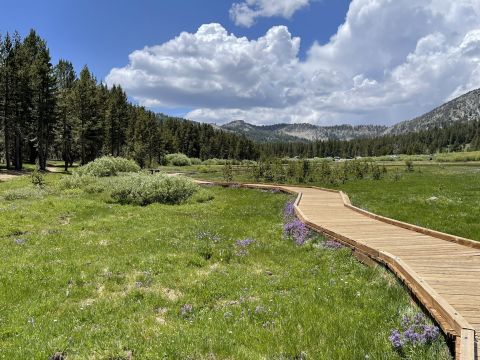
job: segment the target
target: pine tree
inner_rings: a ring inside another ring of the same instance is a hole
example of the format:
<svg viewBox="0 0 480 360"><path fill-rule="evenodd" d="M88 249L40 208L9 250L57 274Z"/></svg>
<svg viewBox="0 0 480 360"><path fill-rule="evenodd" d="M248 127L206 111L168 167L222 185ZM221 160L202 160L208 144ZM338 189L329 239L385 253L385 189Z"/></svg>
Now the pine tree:
<svg viewBox="0 0 480 360"><path fill-rule="evenodd" d="M76 75L72 63L61 59L55 68L55 75L57 90L57 107L56 105L57 125L55 128L55 146L59 151L64 162L64 170L68 171L69 166L72 166L74 161L74 154L73 131L74 125L72 113L72 103L73 89L76 79Z"/></svg>
<svg viewBox="0 0 480 360"><path fill-rule="evenodd" d="M41 170L45 171L47 163L48 153L52 140L53 130L55 123L55 79L49 51L44 40L43 40L32 30L25 40L25 44L29 44L32 48L27 50L33 51L29 54L33 56L29 74L30 92L32 99L28 101L32 105L30 122L32 123L30 141L36 150L38 158L38 163Z"/></svg>
<svg viewBox="0 0 480 360"><path fill-rule="evenodd" d="M120 86L114 86L109 92L105 127L105 140L104 147L105 145L104 153L108 153L114 156L123 156L125 151L126 135L129 117L127 96Z"/></svg>
<svg viewBox="0 0 480 360"><path fill-rule="evenodd" d="M73 115L75 120L75 125L74 138L78 145L80 154L80 161L82 165L93 160L101 154L103 135L101 119L101 115L99 111L98 100L98 93L96 81L86 65L81 71L80 76L73 89L72 104Z"/></svg>

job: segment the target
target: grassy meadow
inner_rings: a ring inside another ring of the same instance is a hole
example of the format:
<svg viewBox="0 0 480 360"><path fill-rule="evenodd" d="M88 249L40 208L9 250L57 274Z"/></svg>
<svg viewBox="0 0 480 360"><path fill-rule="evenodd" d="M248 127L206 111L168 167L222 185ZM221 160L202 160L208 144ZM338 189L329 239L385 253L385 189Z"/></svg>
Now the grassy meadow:
<svg viewBox="0 0 480 360"><path fill-rule="evenodd" d="M407 172L404 162L385 162L379 161L375 163L385 167L386 171L379 180L374 180L370 174L361 179L350 178L344 183L333 184L315 180L304 183L305 185L318 186L343 190L348 194L353 204L376 213L399 220L468 238L480 241L480 224L478 220L480 212L480 164L467 162L463 163L425 163L421 161L413 161L413 171ZM193 177L210 180L223 180L223 166L218 165L210 166L203 166L179 167L163 167L166 172L184 172ZM233 166L233 175L234 181L245 182L251 182L255 181L251 174L251 168L244 166ZM343 166L339 163L331 166ZM289 183L300 184L296 182Z"/></svg>
<svg viewBox="0 0 480 360"><path fill-rule="evenodd" d="M405 290L392 275L380 268L369 268L357 262L347 249L325 249L323 239L315 235L305 246L299 246L282 236L284 204L291 199L288 195L252 190L213 187L202 190L181 206L154 204L147 206L121 205L112 201L108 192L91 186L84 189L61 190L58 185L61 174L46 175L46 188L40 192L33 190L28 176L0 183L0 359L47 359L57 352L69 359L436 359L452 358L442 337L431 345L405 348L402 354L393 349L389 340L391 330L399 327L403 315L419 311ZM347 190L357 192L356 203L366 198L367 181ZM243 248L236 241L252 239ZM408 184L410 178L404 177L398 184ZM12 200L11 194L22 194Z"/></svg>

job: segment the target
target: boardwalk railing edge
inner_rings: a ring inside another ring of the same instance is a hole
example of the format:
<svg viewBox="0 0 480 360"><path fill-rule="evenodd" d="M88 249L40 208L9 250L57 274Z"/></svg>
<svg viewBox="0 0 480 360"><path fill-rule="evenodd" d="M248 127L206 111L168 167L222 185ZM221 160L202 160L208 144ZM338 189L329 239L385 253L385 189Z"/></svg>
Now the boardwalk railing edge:
<svg viewBox="0 0 480 360"><path fill-rule="evenodd" d="M230 186L234 185L245 188L264 189L273 189L292 194L297 195L294 205L297 216L310 228L338 241L351 248L363 258L368 257L388 267L400 280L404 282L442 328L445 333L455 337L456 360L475 360L475 329L442 297L422 279L401 259L388 253L371 248L354 240L335 233L310 221L301 210L299 206L303 195L301 191L293 191L287 188L311 188L340 194L344 206L371 218L414 231L473 248L480 249L480 244L470 240L405 223L368 212L352 205L347 194L341 191L310 186L296 186L276 184L227 183L225 182L199 181L200 184L209 184L223 186Z"/></svg>

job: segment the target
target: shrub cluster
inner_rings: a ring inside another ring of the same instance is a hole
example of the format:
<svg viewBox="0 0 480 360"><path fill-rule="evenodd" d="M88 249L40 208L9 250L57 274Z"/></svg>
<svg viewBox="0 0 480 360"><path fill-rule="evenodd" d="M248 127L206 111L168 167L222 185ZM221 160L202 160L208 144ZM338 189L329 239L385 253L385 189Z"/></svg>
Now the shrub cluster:
<svg viewBox="0 0 480 360"><path fill-rule="evenodd" d="M167 165L180 166L190 166L192 163L191 159L189 158L185 155L181 153L177 153L173 154L169 154L165 156L165 161Z"/></svg>
<svg viewBox="0 0 480 360"><path fill-rule="evenodd" d="M48 191L43 187L35 186L33 187L27 187L5 191L2 196L4 200L10 201L26 199L39 199L48 194Z"/></svg>
<svg viewBox="0 0 480 360"><path fill-rule="evenodd" d="M82 176L77 173L70 175L64 176L59 180L58 186L61 190L82 189L97 182L97 178L90 175L86 175Z"/></svg>
<svg viewBox="0 0 480 360"><path fill-rule="evenodd" d="M448 153L438 154L435 159L439 162L461 162L476 161L480 161L480 151L471 151L473 152L468 152Z"/></svg>
<svg viewBox="0 0 480 360"><path fill-rule="evenodd" d="M152 203L173 204L178 204L182 203L188 199L198 190L198 186L191 179L180 176L171 177L163 174L150 175L142 174L130 174L119 178L112 184L113 188L111 194L112 198L116 201L123 204L134 204L144 206Z"/></svg>
<svg viewBox="0 0 480 360"><path fill-rule="evenodd" d="M260 181L280 183L290 182L291 183L304 183L315 182L332 185L337 185L341 183L345 183L352 178L357 180L367 178L375 180L381 180L387 172L387 168L372 162L354 160L346 161L339 163L333 163L326 160L320 161L305 160L287 161L286 164L283 160L277 159L272 161L263 161L248 169L251 175L255 181Z"/></svg>
<svg viewBox="0 0 480 360"><path fill-rule="evenodd" d="M76 174L83 176L87 175L99 177L115 176L121 173L125 173L140 172L140 167L134 161L123 158L118 157L104 156L93 161L81 167L76 170Z"/></svg>

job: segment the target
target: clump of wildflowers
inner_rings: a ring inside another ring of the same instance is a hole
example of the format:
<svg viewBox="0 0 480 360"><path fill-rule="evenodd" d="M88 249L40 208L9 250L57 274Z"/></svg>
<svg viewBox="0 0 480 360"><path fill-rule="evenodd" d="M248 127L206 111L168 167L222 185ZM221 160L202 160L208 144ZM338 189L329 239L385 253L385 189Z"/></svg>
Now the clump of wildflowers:
<svg viewBox="0 0 480 360"><path fill-rule="evenodd" d="M287 202L284 207L283 215L285 221L289 221L295 218L295 214L294 203L292 202Z"/></svg>
<svg viewBox="0 0 480 360"><path fill-rule="evenodd" d="M250 245L256 241L253 239L245 239L243 240L238 240L236 241L236 245L239 247L246 247Z"/></svg>
<svg viewBox="0 0 480 360"><path fill-rule="evenodd" d="M421 313L418 313L412 316L410 315L403 315L401 323L401 329L393 329L389 338L389 339L394 349L400 352L407 346L414 346L428 345L437 340L440 335L439 329L434 325L429 325L425 316Z"/></svg>
<svg viewBox="0 0 480 360"><path fill-rule="evenodd" d="M392 330L390 337L389 338L389 339L393 347L397 350L401 350L403 347L405 343L404 339L401 333L396 329Z"/></svg>
<svg viewBox="0 0 480 360"><path fill-rule="evenodd" d="M307 226L302 222L298 219L294 220L286 223L283 228L285 236L293 239L297 245L301 245L305 244L310 232Z"/></svg>
<svg viewBox="0 0 480 360"><path fill-rule="evenodd" d="M236 241L236 245L238 250L236 254L238 256L245 256L248 254L247 247L255 242L255 240L253 239L247 238L249 239L238 240Z"/></svg>
<svg viewBox="0 0 480 360"><path fill-rule="evenodd" d="M285 237L293 239L297 245L303 245L307 240L310 233L309 229L305 224L295 217L295 207L293 202L287 202L284 207L283 215L285 223L283 230Z"/></svg>
<svg viewBox="0 0 480 360"><path fill-rule="evenodd" d="M336 241L332 240L327 240L322 244L323 248L328 249L336 250L337 249L343 248L343 245L340 243Z"/></svg>

